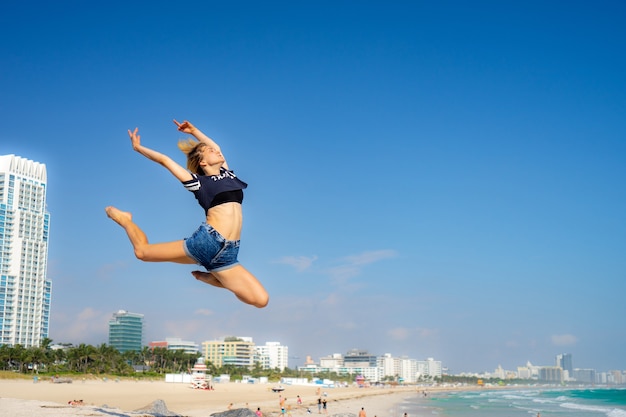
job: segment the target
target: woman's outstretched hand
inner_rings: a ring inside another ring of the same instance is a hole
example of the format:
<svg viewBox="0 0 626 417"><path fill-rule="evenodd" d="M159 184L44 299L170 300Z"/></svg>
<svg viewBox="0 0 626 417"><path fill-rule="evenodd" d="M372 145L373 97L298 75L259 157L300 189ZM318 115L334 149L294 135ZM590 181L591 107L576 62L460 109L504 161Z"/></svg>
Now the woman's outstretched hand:
<svg viewBox="0 0 626 417"><path fill-rule="evenodd" d="M191 123L187 121L182 121L184 122L180 123L175 119L173 121L177 126L178 131L189 134L193 134L195 127Z"/></svg>
<svg viewBox="0 0 626 417"><path fill-rule="evenodd" d="M135 128L135 130L131 132L130 128L128 131L129 136L131 139L132 146L134 150L138 150L138 149L141 145L140 140L140 136L138 133L138 128Z"/></svg>

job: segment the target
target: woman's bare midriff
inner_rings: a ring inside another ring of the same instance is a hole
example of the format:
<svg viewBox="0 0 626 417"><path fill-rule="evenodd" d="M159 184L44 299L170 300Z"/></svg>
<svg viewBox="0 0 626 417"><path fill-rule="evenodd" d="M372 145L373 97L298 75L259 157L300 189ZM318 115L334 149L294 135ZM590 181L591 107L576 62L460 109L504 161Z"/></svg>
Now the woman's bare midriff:
<svg viewBox="0 0 626 417"><path fill-rule="evenodd" d="M242 213L242 205L233 201L228 203L224 203L210 208L207 214L206 221L210 225L222 235L226 240L239 240L240 238L243 220Z"/></svg>

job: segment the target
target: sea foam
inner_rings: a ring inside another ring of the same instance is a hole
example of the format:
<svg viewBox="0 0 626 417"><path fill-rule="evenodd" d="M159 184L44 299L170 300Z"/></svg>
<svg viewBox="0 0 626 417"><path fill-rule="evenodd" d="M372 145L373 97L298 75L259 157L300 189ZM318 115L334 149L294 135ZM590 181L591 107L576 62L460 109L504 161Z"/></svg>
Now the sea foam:
<svg viewBox="0 0 626 417"><path fill-rule="evenodd" d="M626 417L626 410L597 406L584 405L572 403L564 403L559 406L565 408L577 410L594 412L603 413L609 417Z"/></svg>

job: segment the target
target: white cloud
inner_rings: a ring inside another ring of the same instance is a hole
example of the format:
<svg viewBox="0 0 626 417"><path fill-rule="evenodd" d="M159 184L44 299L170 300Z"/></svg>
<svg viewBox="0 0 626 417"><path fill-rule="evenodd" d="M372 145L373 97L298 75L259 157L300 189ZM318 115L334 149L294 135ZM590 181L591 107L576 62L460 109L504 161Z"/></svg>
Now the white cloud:
<svg viewBox="0 0 626 417"><path fill-rule="evenodd" d="M317 256L305 257L307 256L286 256L274 262L274 263L287 265L291 266L295 268L297 272L302 272L308 269L312 266L313 262L317 260Z"/></svg>
<svg viewBox="0 0 626 417"><path fill-rule="evenodd" d="M423 339L435 337L439 335L439 331L438 329L424 328L416 328L417 336Z"/></svg>
<svg viewBox="0 0 626 417"><path fill-rule="evenodd" d="M514 340L510 340L505 342L505 347L510 348L518 348L520 345L518 341Z"/></svg>
<svg viewBox="0 0 626 417"><path fill-rule="evenodd" d="M125 270L128 266L128 262L120 261L119 262L106 264L102 265L96 272L98 278L102 280L108 280L112 278L117 272L121 270Z"/></svg>
<svg viewBox="0 0 626 417"><path fill-rule="evenodd" d="M392 250L380 250L376 251L367 251L360 254L346 257L343 259L349 264L357 266L370 264L381 260L386 259L392 258L397 256L396 252Z"/></svg>
<svg viewBox="0 0 626 417"><path fill-rule="evenodd" d="M392 339L398 341L406 340L409 336L410 332L409 329L405 328L396 328L388 330L388 333L391 338Z"/></svg>
<svg viewBox="0 0 626 417"><path fill-rule="evenodd" d="M577 339L574 335L568 334L562 334L560 335L552 335L551 338L553 345L558 346L568 346L573 345L577 343Z"/></svg>
<svg viewBox="0 0 626 417"><path fill-rule="evenodd" d="M360 275L363 266L371 264L379 261L397 256L396 252L392 250L379 250L377 251L367 251L360 254L344 257L340 265L330 268L327 271L334 280L336 284L344 284L350 279L359 275Z"/></svg>
<svg viewBox="0 0 626 417"><path fill-rule="evenodd" d="M339 329L346 330L352 330L357 329L358 326L352 321L340 321L335 323L335 327Z"/></svg>
<svg viewBox="0 0 626 417"><path fill-rule="evenodd" d="M342 283L354 277L359 275L361 270L357 267L353 265L343 265L334 267L327 270L331 277L337 281L342 282Z"/></svg>
<svg viewBox="0 0 626 417"><path fill-rule="evenodd" d="M94 344L105 343L103 336L108 334L108 322L111 317L102 312L90 307L86 307L76 314L67 313L61 312L57 314L54 329L59 328L60 330L52 332L52 337L55 342L62 343L87 343Z"/></svg>
<svg viewBox="0 0 626 417"><path fill-rule="evenodd" d="M341 301L341 299L338 294L334 293L330 293L321 301L326 305L340 305Z"/></svg>
<svg viewBox="0 0 626 417"><path fill-rule="evenodd" d="M206 334L205 330L207 324L205 320L193 319L188 320L167 320L163 323L162 327L164 338L171 337L193 340L200 334Z"/></svg>
<svg viewBox="0 0 626 417"><path fill-rule="evenodd" d="M79 312L77 316L80 321L88 321L96 317L99 317L101 313L94 310L93 308L88 307Z"/></svg>
<svg viewBox="0 0 626 417"><path fill-rule="evenodd" d="M208 316L213 315L213 311L212 311L208 309L197 309L194 313L195 315Z"/></svg>
<svg viewBox="0 0 626 417"><path fill-rule="evenodd" d="M399 328L390 329L388 332L390 338L396 341L402 341L407 340L414 337L421 340L434 338L439 335L439 331L435 329L420 327L413 328L409 328L397 327Z"/></svg>

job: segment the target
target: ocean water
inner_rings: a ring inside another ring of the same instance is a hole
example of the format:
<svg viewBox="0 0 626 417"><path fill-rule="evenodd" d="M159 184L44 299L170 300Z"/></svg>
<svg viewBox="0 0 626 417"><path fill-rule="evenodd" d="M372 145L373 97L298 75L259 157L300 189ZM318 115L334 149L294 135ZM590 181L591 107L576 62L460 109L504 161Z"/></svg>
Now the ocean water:
<svg viewBox="0 0 626 417"><path fill-rule="evenodd" d="M425 396L418 394L396 405L389 415L380 417L402 417L405 412L410 417L434 416L439 417L536 417L539 412L542 417L626 417L626 389L605 389L601 388L571 389L535 389L529 388L516 390L509 389L443 393L431 393Z"/></svg>

